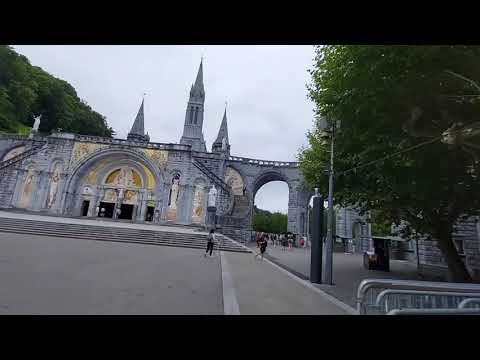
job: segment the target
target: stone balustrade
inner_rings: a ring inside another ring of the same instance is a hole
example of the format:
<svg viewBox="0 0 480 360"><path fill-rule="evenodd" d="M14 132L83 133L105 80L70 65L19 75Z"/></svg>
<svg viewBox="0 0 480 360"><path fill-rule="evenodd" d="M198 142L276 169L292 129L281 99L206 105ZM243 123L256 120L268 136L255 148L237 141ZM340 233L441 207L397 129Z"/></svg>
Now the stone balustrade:
<svg viewBox="0 0 480 360"><path fill-rule="evenodd" d="M230 161L235 161L244 163L262 166L288 167L298 167L299 163L297 162L286 162L274 161L255 159L241 157L231 156L227 159Z"/></svg>

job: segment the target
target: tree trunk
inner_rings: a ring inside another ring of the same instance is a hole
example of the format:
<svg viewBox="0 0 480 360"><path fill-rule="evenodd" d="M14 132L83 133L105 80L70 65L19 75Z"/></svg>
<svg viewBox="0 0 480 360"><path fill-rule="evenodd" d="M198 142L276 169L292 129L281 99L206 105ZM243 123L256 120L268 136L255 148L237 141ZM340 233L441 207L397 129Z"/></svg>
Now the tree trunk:
<svg viewBox="0 0 480 360"><path fill-rule="evenodd" d="M448 267L448 274L447 281L452 282L472 282L472 279L462 259L459 255L457 250L453 243L451 231L441 231L437 236L437 245L443 255Z"/></svg>

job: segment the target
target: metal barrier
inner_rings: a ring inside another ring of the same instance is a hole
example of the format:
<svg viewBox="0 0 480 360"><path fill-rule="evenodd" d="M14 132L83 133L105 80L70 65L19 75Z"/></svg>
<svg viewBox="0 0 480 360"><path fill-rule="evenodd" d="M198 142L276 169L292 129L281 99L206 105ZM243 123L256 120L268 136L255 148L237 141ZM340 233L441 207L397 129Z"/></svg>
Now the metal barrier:
<svg viewBox="0 0 480 360"><path fill-rule="evenodd" d="M384 312L387 313L393 309L400 309L404 308L411 309L449 309L458 307L465 300L473 298L480 298L480 293L445 292L433 291L403 290L383 290L377 297L375 304L379 309L384 307Z"/></svg>
<svg viewBox="0 0 480 360"><path fill-rule="evenodd" d="M382 308L377 305L377 298L383 290L414 290L420 292L438 292L443 294L434 297L448 296L452 293L458 293L465 294L465 297L471 297L470 293L480 297L480 284L453 283L401 280L377 279L365 279L360 284L357 291L357 309L360 315L373 314L385 314ZM450 306L455 308L459 305L456 300L451 302ZM421 303L412 304L409 306L421 306ZM433 306L439 308L440 304Z"/></svg>
<svg viewBox="0 0 480 360"><path fill-rule="evenodd" d="M475 308L480 308L480 299L478 298L468 298L466 299L465 299L461 302L460 303L458 307L460 309L466 309L469 305L473 304L478 306Z"/></svg>
<svg viewBox="0 0 480 360"><path fill-rule="evenodd" d="M387 313L387 315L480 315L480 309L396 309Z"/></svg>

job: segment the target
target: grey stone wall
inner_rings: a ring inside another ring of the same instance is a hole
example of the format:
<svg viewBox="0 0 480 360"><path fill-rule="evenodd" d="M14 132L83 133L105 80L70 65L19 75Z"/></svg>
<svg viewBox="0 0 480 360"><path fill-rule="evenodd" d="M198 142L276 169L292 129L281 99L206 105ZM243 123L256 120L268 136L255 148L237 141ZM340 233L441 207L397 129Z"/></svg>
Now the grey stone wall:
<svg viewBox="0 0 480 360"><path fill-rule="evenodd" d="M353 208L341 208L337 210L336 225L336 235L343 240L348 242L349 250L350 251L358 253L362 253L369 250L372 235L371 232L371 226L367 221L367 215L362 216Z"/></svg>

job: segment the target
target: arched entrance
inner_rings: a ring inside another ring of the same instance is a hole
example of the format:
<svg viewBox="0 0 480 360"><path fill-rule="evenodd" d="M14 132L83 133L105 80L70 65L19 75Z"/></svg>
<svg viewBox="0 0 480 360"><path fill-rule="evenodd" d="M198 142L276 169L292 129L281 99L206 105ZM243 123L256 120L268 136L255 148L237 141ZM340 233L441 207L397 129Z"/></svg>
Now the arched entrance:
<svg viewBox="0 0 480 360"><path fill-rule="evenodd" d="M63 204L64 214L72 216L81 216L98 217L139 222L148 221L158 221L162 207L163 200L161 196L162 185L160 169L143 156L133 151L125 150L113 150L109 149L96 153L78 165L67 182L67 192Z"/></svg>
<svg viewBox="0 0 480 360"><path fill-rule="evenodd" d="M288 212L289 190L287 182L275 180L266 183L258 189L254 196L253 202L254 206L253 217L253 222L254 230L259 231L279 234L287 231L288 223Z"/></svg>

